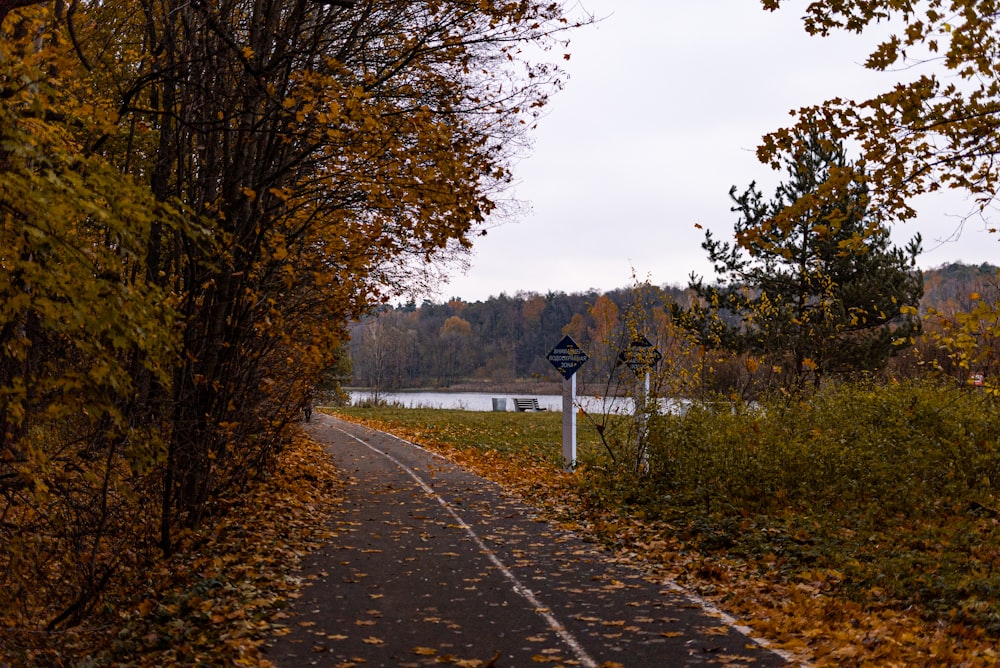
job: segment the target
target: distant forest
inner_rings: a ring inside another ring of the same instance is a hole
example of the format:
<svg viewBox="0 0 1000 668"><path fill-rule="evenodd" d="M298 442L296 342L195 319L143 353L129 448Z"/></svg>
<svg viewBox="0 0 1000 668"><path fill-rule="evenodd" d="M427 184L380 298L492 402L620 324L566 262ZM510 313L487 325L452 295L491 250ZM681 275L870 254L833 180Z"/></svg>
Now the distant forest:
<svg viewBox="0 0 1000 668"><path fill-rule="evenodd" d="M557 382L561 379L544 356L568 333L592 357L611 320L617 322L637 298L636 289L624 288L606 292L591 291L574 294L560 292L501 294L485 301L467 302L456 298L444 303L429 302L384 308L353 325L349 361L339 373L348 386L375 387L383 391L407 388L483 388L514 387ZM955 263L924 271L924 293L920 311L932 309L940 313L954 313L971 309L974 296L999 298L997 267L988 264L970 265ZM692 298L688 289L672 286L656 287L644 286L647 301L663 317L671 300L685 307ZM584 387L606 371L606 365L588 363L577 376ZM649 291L656 293L650 301Z"/></svg>

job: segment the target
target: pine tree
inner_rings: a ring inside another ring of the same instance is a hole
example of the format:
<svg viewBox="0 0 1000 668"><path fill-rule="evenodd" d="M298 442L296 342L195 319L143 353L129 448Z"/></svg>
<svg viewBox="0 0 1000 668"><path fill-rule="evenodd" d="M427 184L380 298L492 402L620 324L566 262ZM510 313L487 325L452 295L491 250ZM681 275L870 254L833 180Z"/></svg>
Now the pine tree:
<svg viewBox="0 0 1000 668"><path fill-rule="evenodd" d="M864 166L847 161L843 145L813 130L803 138L802 149L785 161L787 180L778 186L772 199L766 201L754 182L739 196L735 186L729 191L737 214L734 243L720 242L707 231L703 245L720 279L713 286L692 275L690 286L699 298L691 309L675 312L682 326L695 333L704 345L763 357L773 366L791 370L798 385L811 377L816 384L826 374L878 370L921 327L915 311L923 291L921 275L914 265L921 246L919 234L903 249L891 245L888 229L870 207Z"/></svg>

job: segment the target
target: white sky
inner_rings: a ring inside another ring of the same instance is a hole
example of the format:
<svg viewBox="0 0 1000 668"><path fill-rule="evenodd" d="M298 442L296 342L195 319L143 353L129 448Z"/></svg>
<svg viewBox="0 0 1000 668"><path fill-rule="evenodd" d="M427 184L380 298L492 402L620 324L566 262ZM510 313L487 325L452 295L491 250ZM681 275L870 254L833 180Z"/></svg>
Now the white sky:
<svg viewBox="0 0 1000 668"><path fill-rule="evenodd" d="M517 223L500 225L475 242L471 268L440 288L440 297L478 301L500 293L605 290L631 286L633 273L656 284L686 285L690 272L711 276L695 223L713 231L717 239L730 239L736 215L730 212L729 188L735 184L741 193L755 179L769 198L781 176L756 161L754 151L762 135L791 123L788 111L835 97L861 99L892 85L902 75L871 73L861 66L874 38L843 35L811 39L800 26L804 2L792 2L776 13L764 12L757 0L702 0L690 3L655 0L584 0L586 10L606 20L576 32L570 45L571 61L561 63L570 75L564 90L555 95L535 134L532 154L514 167L517 183L513 196L530 207ZM920 219L893 232L900 245L920 230L924 238L923 268L959 260L972 263L1000 260L997 236L986 233L981 222L969 221L958 241L948 241L969 204L953 195L949 199L919 205Z"/></svg>

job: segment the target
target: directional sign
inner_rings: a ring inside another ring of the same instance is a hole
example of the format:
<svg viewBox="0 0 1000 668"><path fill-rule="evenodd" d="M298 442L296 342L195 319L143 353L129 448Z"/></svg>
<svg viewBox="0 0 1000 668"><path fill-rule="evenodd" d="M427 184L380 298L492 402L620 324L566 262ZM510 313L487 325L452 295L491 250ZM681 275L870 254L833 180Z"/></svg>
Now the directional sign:
<svg viewBox="0 0 1000 668"><path fill-rule="evenodd" d="M627 365L631 370L637 374L642 374L647 372L662 359L662 355L645 336L641 336L634 340L623 350L619 354L618 358L619 362Z"/></svg>
<svg viewBox="0 0 1000 668"><path fill-rule="evenodd" d="M567 335L547 354L546 358L564 378L562 397L562 452L564 467L572 472L576 465L576 414L575 405L576 382L575 373L588 359L588 355L581 349L571 337Z"/></svg>
<svg viewBox="0 0 1000 668"><path fill-rule="evenodd" d="M566 380L570 379L576 372L589 358L589 357L575 342L571 337L567 335L549 352L546 358Z"/></svg>

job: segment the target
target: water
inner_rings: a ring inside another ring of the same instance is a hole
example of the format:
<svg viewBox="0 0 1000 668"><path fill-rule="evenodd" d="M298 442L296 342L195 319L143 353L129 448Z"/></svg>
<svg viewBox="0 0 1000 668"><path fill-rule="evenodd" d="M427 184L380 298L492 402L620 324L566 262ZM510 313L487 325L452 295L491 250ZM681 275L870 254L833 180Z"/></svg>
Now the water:
<svg viewBox="0 0 1000 668"><path fill-rule="evenodd" d="M414 391L410 392L380 392L380 397L385 403L398 404L408 408L421 408L456 409L474 411L494 411L493 400L498 398L506 411L514 411L512 398L537 398L541 408L552 411L562 411L562 397L558 395L517 394L464 392L444 392ZM349 391L352 405L372 398L371 393L364 391Z"/></svg>
<svg viewBox="0 0 1000 668"><path fill-rule="evenodd" d="M409 392L382 392L379 397L385 402L411 408L456 409L474 411L494 411L494 400L498 400L503 410L514 411L513 398L536 398L541 408L549 411L562 412L562 396L542 394L515 394L468 392L446 392L413 391ZM632 412L632 399L624 398L606 399L591 396L577 396L574 405L578 408L582 408L588 412ZM366 391L349 391L352 405L372 398L371 393Z"/></svg>

